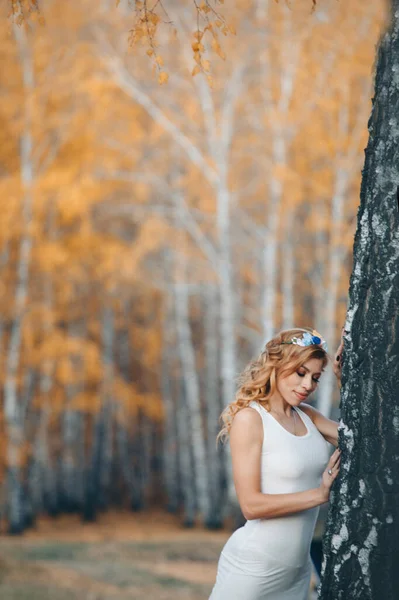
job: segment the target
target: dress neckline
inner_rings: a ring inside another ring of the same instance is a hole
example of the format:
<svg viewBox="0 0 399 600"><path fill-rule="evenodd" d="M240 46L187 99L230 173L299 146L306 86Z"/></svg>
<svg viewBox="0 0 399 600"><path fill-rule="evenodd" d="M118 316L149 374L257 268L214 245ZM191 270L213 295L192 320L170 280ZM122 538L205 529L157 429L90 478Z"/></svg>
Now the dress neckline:
<svg viewBox="0 0 399 600"><path fill-rule="evenodd" d="M299 439L308 438L310 435L310 430L308 426L302 417L302 411L296 407L292 407L293 410L295 410L298 416L304 425L306 429L307 433L303 435L296 435L286 429L276 418L259 403L261 407L265 412L265 413L269 415L277 425L289 435L294 438Z"/></svg>

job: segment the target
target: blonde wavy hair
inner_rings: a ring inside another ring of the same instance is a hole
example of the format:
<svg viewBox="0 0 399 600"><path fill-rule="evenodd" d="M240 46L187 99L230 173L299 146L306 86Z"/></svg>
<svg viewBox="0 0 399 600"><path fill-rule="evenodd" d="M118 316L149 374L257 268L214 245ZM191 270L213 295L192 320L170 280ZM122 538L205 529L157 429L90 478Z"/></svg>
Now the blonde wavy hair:
<svg viewBox="0 0 399 600"><path fill-rule="evenodd" d="M311 328L294 328L288 330L284 330L279 333L266 344L260 355L249 363L237 380L238 386L235 398L224 410L221 415L222 428L216 439L225 441L229 434L234 417L241 410L249 406L250 402L257 401L269 411L270 407L269 400L276 391L278 376L289 376L311 359L316 358L322 360L323 370L329 361L327 351L321 345L301 346L294 344L286 344L294 337L300 337L304 332L313 333Z"/></svg>

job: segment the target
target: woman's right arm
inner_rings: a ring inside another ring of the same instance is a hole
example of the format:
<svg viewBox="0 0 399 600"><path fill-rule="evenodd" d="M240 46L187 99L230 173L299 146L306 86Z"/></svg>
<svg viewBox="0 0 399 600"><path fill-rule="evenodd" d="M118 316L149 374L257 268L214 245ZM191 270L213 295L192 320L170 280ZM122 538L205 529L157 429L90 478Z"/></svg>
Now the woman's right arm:
<svg viewBox="0 0 399 600"><path fill-rule="evenodd" d="M332 484L339 473L340 453L337 449L330 458L319 487L301 492L284 494L262 494L261 489L261 457L263 438L263 427L261 417L254 409L246 408L238 412L234 418L230 433L230 443L233 467L233 474L235 486L240 506L244 517L248 520L260 518L273 518L287 515L309 509L327 502ZM331 475L327 474L329 469L333 470Z"/></svg>

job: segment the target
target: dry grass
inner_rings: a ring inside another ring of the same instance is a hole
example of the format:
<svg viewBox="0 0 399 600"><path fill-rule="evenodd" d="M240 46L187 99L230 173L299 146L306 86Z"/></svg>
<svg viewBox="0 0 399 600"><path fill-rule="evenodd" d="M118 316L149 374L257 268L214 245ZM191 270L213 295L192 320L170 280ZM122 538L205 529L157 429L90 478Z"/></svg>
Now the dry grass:
<svg viewBox="0 0 399 600"><path fill-rule="evenodd" d="M102 516L97 524L81 524L77 517L63 517L54 521L42 519L35 530L29 531L21 538L0 537L0 599L5 600L140 600L204 600L208 597L215 578L217 559L229 532L208 532L198 528L187 530L183 529L176 518L160 513L137 515L130 513L109 513Z"/></svg>

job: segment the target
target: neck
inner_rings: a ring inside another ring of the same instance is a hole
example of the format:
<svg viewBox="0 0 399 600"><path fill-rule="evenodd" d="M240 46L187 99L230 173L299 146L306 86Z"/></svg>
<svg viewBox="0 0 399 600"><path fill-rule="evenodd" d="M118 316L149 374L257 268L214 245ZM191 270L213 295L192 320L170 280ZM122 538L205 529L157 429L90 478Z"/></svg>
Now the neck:
<svg viewBox="0 0 399 600"><path fill-rule="evenodd" d="M285 415L285 416L289 417L293 414L293 409L291 405L289 405L281 396L279 399L275 398L272 397L269 402L270 404L270 410L276 414L279 415Z"/></svg>

